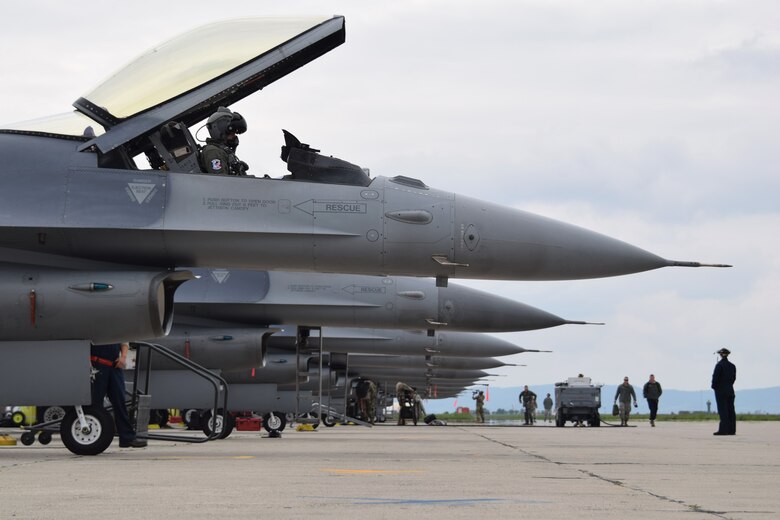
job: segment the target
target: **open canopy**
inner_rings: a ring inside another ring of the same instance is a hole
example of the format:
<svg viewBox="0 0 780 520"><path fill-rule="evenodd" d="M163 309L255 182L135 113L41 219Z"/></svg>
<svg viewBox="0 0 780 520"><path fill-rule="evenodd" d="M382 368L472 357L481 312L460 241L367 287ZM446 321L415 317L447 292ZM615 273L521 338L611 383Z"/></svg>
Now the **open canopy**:
<svg viewBox="0 0 780 520"><path fill-rule="evenodd" d="M76 109L106 129L106 133L90 141L85 147L95 145L104 153L145 135L166 122L174 120L191 125L205 118L220 106L228 106L273 82L345 42L344 18L340 16L297 18L254 18L216 22L185 33L149 50L112 75L96 88L73 104Z"/></svg>

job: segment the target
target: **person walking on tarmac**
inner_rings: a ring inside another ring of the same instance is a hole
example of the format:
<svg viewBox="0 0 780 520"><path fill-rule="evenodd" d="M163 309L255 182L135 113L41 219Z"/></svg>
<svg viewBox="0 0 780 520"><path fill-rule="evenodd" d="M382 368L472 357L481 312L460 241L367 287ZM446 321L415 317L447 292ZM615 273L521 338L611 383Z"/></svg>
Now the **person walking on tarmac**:
<svg viewBox="0 0 780 520"><path fill-rule="evenodd" d="M627 426L628 421L631 410L631 401L633 398L634 407L638 407L636 395L633 386L629 384L629 379L626 375L623 380L623 384L618 386L616 392L614 400L615 403L619 404L619 414L621 421L621 426Z"/></svg>
<svg viewBox="0 0 780 520"><path fill-rule="evenodd" d="M481 423L485 423L484 409L484 405L485 399L484 391L480 390L476 393L472 394L472 398L476 401L476 422Z"/></svg>
<svg viewBox="0 0 780 520"><path fill-rule="evenodd" d="M104 398L107 396L112 406L117 430L119 437L119 446L137 448L146 447L146 441L137 439L135 432L130 421L125 401L125 386L124 371L129 343L114 343L116 344L92 345L90 352L90 359L92 366L96 371L91 390L92 405L103 408Z"/></svg>
<svg viewBox="0 0 780 520"><path fill-rule="evenodd" d="M544 413L544 422L552 422L552 413L553 401L549 392L546 397L543 401Z"/></svg>
<svg viewBox="0 0 780 520"><path fill-rule="evenodd" d="M727 348L723 348L716 352L720 356L720 360L716 365L713 373L711 387L715 393L716 403L720 421L718 431L714 432L714 435L735 435L736 431L735 396L733 385L736 379L736 367L728 359L730 352Z"/></svg>
<svg viewBox="0 0 780 520"><path fill-rule="evenodd" d="M655 421L657 414L659 399L662 393L662 389L660 383L656 382L654 374L650 374L648 383L647 381L643 388L643 397L647 400L650 411L650 421L651 427L655 427Z"/></svg>
<svg viewBox="0 0 780 520"><path fill-rule="evenodd" d="M534 392L530 391L526 384L523 391L519 395L519 400L524 408L524 413L525 425L533 425L532 400L534 403L537 396Z"/></svg>

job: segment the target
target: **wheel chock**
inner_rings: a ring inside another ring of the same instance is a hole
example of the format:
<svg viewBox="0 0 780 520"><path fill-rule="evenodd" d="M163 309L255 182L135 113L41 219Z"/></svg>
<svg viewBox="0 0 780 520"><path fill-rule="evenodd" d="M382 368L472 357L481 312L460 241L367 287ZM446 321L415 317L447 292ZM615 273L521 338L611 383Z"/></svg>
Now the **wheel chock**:
<svg viewBox="0 0 780 520"><path fill-rule="evenodd" d="M9 435L0 435L0 446L16 446L17 444L17 440L11 436Z"/></svg>

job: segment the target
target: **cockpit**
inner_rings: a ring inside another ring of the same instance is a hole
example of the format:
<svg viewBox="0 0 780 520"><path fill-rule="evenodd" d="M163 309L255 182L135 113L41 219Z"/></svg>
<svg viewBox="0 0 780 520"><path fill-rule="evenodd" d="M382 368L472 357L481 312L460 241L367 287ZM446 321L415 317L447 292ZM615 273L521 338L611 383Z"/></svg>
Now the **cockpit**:
<svg viewBox="0 0 780 520"><path fill-rule="evenodd" d="M249 18L212 23L175 37L150 49L111 75L97 87L74 102L75 111L55 116L4 127L0 132L31 134L78 141L78 152L97 154L98 167L114 169L141 170L147 169L196 174L205 172L199 157L200 149L191 130L221 107L227 107L335 48L346 40L344 18L340 16L326 17L309 17ZM289 172L283 180L365 185L371 182L368 176L360 167L337 158L325 156L284 130L283 158Z"/></svg>

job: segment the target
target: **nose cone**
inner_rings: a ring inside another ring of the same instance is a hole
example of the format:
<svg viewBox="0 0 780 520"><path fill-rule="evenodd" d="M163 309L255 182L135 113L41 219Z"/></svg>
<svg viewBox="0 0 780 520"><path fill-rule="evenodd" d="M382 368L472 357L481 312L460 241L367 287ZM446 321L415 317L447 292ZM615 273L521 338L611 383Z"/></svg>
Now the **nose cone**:
<svg viewBox="0 0 780 520"><path fill-rule="evenodd" d="M654 254L626 243L583 228L519 210L460 196L456 200L456 225L462 230L460 239L455 248L453 263L467 266L453 266L452 277L527 280L566 280L608 277L640 272L670 265L668 261Z"/></svg>
<svg viewBox="0 0 780 520"><path fill-rule="evenodd" d="M436 356L477 357L497 357L521 353L526 350L505 340L485 334L462 332L447 332L441 331L437 333L436 351L429 354Z"/></svg>
<svg viewBox="0 0 780 520"><path fill-rule="evenodd" d="M431 357L428 361L428 365L444 369L477 370L483 370L507 366L507 364L498 359L489 357L485 358L479 357Z"/></svg>
<svg viewBox="0 0 780 520"><path fill-rule="evenodd" d="M453 284L439 288L439 320L447 330L481 332L505 332L534 330L558 326L568 322L563 318L531 306L483 291Z"/></svg>

